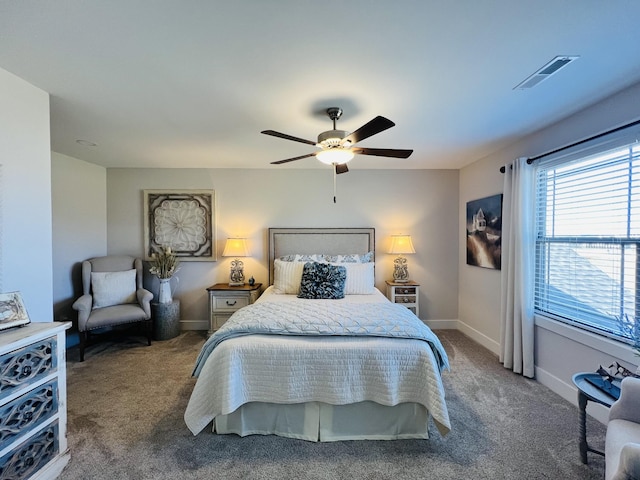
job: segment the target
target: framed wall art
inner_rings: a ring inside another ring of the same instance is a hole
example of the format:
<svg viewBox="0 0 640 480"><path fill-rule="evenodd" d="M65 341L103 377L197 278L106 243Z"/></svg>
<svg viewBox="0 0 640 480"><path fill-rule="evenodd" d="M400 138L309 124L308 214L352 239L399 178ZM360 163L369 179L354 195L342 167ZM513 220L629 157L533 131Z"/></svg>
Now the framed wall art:
<svg viewBox="0 0 640 480"><path fill-rule="evenodd" d="M172 251L182 261L216 261L215 236L215 192L211 190L144 190L144 230L145 260L150 260L152 254L161 250L162 247L170 247Z"/></svg>
<svg viewBox="0 0 640 480"><path fill-rule="evenodd" d="M466 210L466 230L467 264L492 269L501 270L502 205L502 193L488 197L468 202Z"/></svg>
<svg viewBox="0 0 640 480"><path fill-rule="evenodd" d="M24 306L20 292L11 292L7 293L0 293L0 330L23 325L30 323L30 319Z"/></svg>

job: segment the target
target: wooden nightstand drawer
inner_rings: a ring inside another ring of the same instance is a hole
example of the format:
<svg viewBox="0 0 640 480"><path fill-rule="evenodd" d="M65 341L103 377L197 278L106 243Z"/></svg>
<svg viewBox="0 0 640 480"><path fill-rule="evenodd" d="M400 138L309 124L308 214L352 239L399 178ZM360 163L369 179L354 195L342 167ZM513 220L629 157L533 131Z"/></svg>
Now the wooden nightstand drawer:
<svg viewBox="0 0 640 480"><path fill-rule="evenodd" d="M218 297L215 297L215 302L213 302L213 307L215 311L234 311L248 305L250 299L246 296L222 296Z"/></svg>
<svg viewBox="0 0 640 480"><path fill-rule="evenodd" d="M416 287L396 287L395 290L396 295L415 295L416 293Z"/></svg>
<svg viewBox="0 0 640 480"><path fill-rule="evenodd" d="M411 303L416 303L416 297L414 296L395 296L395 303L400 303L404 304Z"/></svg>

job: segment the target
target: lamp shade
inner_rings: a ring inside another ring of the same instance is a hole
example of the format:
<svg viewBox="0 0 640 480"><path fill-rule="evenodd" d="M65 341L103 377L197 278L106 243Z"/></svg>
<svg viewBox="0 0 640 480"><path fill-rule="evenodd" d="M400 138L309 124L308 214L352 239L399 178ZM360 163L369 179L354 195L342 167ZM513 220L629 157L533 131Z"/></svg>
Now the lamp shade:
<svg viewBox="0 0 640 480"><path fill-rule="evenodd" d="M411 235L391 235L392 239L391 246L389 252L391 254L412 254L416 253L412 243Z"/></svg>
<svg viewBox="0 0 640 480"><path fill-rule="evenodd" d="M227 257L248 257L249 255L246 240L245 238L232 237L234 238L228 238L223 251L222 256Z"/></svg>

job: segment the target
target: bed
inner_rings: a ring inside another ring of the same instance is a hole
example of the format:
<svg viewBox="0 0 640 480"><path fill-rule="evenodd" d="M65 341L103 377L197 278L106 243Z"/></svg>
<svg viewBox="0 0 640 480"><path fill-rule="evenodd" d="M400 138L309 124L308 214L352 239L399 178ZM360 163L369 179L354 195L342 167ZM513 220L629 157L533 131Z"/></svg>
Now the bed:
<svg viewBox="0 0 640 480"><path fill-rule="evenodd" d="M270 228L269 233L269 286L255 304L239 309L203 346L194 369L197 379L184 416L188 427L195 436L211 423L214 432L220 434L272 434L311 441L368 440L428 438L430 420L443 436L451 429L441 374L448 366L446 354L435 334L406 308L392 303L373 285L374 273L375 232L373 228L306 229ZM321 297L325 297L336 275L339 292L342 287L343 298L317 299L318 282L308 282L320 275L323 279Z"/></svg>

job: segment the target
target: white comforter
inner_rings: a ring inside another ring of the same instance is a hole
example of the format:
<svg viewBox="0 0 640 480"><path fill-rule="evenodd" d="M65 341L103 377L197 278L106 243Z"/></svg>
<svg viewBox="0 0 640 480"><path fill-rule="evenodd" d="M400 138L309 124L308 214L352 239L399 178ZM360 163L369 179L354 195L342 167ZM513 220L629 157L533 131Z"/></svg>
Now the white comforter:
<svg viewBox="0 0 640 480"><path fill-rule="evenodd" d="M231 413L243 404L250 402L264 402L288 404L316 401L337 405L348 404L368 400L384 405L412 402L423 404L429 411L441 433L446 435L450 427L438 362L429 344L422 340L378 337L312 337L269 335L250 335L225 340L214 349L202 367L184 416L187 425L195 436L218 415ZM328 301L353 304L357 310L364 304L389 302L379 291L374 295L349 295L345 299ZM310 302L291 295L277 295L269 289L260 297L259 302Z"/></svg>

